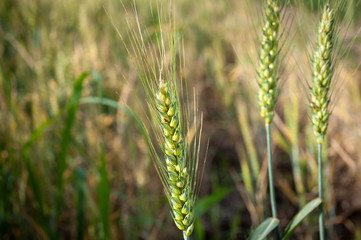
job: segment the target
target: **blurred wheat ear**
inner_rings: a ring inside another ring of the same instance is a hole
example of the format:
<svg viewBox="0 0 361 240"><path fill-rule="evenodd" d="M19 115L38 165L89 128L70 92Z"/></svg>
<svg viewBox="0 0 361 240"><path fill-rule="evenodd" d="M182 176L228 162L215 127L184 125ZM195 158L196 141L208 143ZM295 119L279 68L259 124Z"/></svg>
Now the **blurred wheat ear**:
<svg viewBox="0 0 361 240"><path fill-rule="evenodd" d="M280 4L278 0L264 0L264 19L262 31L262 36L260 52L260 61L258 73L259 79L259 90L258 101L260 114L265 120L266 133L268 156L268 168L269 184L270 198L273 218L277 219L277 209L275 195L274 182L272 164L271 141L270 124L272 123L274 114L274 109L278 94L278 75L279 49L278 45L279 41L280 13ZM276 229L276 239L280 239L280 229L278 225Z"/></svg>
<svg viewBox="0 0 361 240"><path fill-rule="evenodd" d="M317 143L322 144L327 130L329 117L331 113L329 108L330 100L329 92L333 75L333 62L332 64L334 41L334 22L335 18L334 11L328 5L324 8L321 21L319 26L318 33L316 50L313 56L313 71L312 86L310 94L311 98L310 103L312 115L312 124L314 133L317 139Z"/></svg>
<svg viewBox="0 0 361 240"><path fill-rule="evenodd" d="M157 26L154 32L143 31L137 13L136 5L133 0L134 23L124 6L128 28L128 36L122 35L112 19L112 22L134 65L145 92L145 99L148 105L146 126L148 126L147 140L155 167L162 183L171 208L171 214L176 226L182 231L184 239L188 239L194 229L194 206L199 192L203 169L198 170L200 166L204 166L204 161L199 164L199 160L202 125L202 117L198 120L196 96L192 107L188 97L186 82L182 80L182 71L184 64L182 57L183 49L175 27L174 18L174 2L170 0L166 6L157 3L157 9L155 26ZM167 11L165 18L163 14L164 9Z"/></svg>
<svg viewBox="0 0 361 240"><path fill-rule="evenodd" d="M278 93L278 88L277 84L278 78L277 74L278 66L278 61L279 51L278 46L279 38L278 34L280 22L280 8L278 0L266 0L264 10L264 24L262 30L262 36L260 56L260 63L258 72L259 78L259 88L258 103L260 108L260 112L261 116L265 119L267 125L272 122L274 113L273 113Z"/></svg>
<svg viewBox="0 0 361 240"><path fill-rule="evenodd" d="M313 57L313 71L312 86L310 90L310 104L312 115L312 124L314 133L317 139L318 147L318 178L319 198L323 200L323 185L322 162L322 146L326 133L328 125L328 120L331 114L329 107L330 101L330 88L334 70L333 59L333 55L335 27L335 12L330 7L328 3L324 8L321 20L319 24L316 48ZM324 213L323 204L321 204L319 208L319 234L321 240L325 239L324 220Z"/></svg>

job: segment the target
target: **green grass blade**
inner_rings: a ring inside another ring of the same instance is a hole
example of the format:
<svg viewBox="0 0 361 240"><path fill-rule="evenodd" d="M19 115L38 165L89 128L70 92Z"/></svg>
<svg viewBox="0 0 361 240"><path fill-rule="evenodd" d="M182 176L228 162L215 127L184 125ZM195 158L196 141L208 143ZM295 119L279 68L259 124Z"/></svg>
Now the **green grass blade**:
<svg viewBox="0 0 361 240"><path fill-rule="evenodd" d="M53 123L63 112L57 114L43 122L40 126L33 131L28 140L24 143L23 148L25 152L28 151L28 150L37 139L43 134L47 127Z"/></svg>
<svg viewBox="0 0 361 240"><path fill-rule="evenodd" d="M77 238L78 240L82 240L84 239L85 219L85 207L86 203L85 190L85 184L86 180L85 171L83 168L80 167L75 170L74 184L77 192Z"/></svg>
<svg viewBox="0 0 361 240"><path fill-rule="evenodd" d="M249 166L248 162L244 153L242 152L240 155L241 159L240 161L241 167L242 179L246 188L246 190L249 195L251 199L254 199L254 190L252 182L253 177L252 176Z"/></svg>
<svg viewBox="0 0 361 240"><path fill-rule="evenodd" d="M194 234L196 239L200 239L201 240L206 239L205 235L206 235L204 227L202 223L201 219L197 218L195 221L195 231L194 229L195 234Z"/></svg>
<svg viewBox="0 0 361 240"><path fill-rule="evenodd" d="M66 168L66 158L71 137L71 130L73 125L75 121L79 101L83 87L83 82L88 75L89 74L85 72L79 76L75 83L73 87L73 92L68 105L68 115L65 121L65 127L62 133L61 146L57 161L58 165L57 170L57 217L61 213L61 209L63 204L63 196L62 192L63 184L63 174Z"/></svg>
<svg viewBox="0 0 361 240"><path fill-rule="evenodd" d="M11 83L5 74L5 73L3 70L2 61L0 61L0 77L2 84L2 91L5 97L5 99L7 102L8 107L13 115L16 123L18 125L20 124L13 100L12 99L12 94Z"/></svg>
<svg viewBox="0 0 361 240"><path fill-rule="evenodd" d="M44 208L43 197L42 192L43 194L42 186L39 179L40 179L38 174L36 170L32 164L29 156L27 152L23 152L23 157L25 161L26 169L29 175L30 186L33 192L35 198L38 204L39 209L42 217L44 217Z"/></svg>
<svg viewBox="0 0 361 240"><path fill-rule="evenodd" d="M205 197L198 199L195 206L195 218L198 218L215 204L216 204L219 202L233 190L232 188L223 188Z"/></svg>
<svg viewBox="0 0 361 240"><path fill-rule="evenodd" d="M44 132L47 128L47 127L53 123L67 111L69 111L75 107L78 103L78 101L70 101L64 110L60 111L56 114L52 116L41 124L41 125L34 130L28 139L23 145L23 149L24 148L26 152L32 145ZM81 89L76 90L78 91L81 90ZM75 91L75 86L74 85L74 89ZM75 92L72 94L74 95Z"/></svg>
<svg viewBox="0 0 361 240"><path fill-rule="evenodd" d="M94 88L93 93L90 95L95 96L96 96L100 98L104 97L103 96L103 78L101 74L99 72L95 71L93 73L92 71L92 76L93 82L97 85ZM104 106L100 105L98 107L98 111L99 109L101 113L102 111Z"/></svg>
<svg viewBox="0 0 361 240"><path fill-rule="evenodd" d="M119 102L109 99L105 98L95 97L88 97L80 99L80 104L99 104L111 107L124 111L126 114L134 119L136 123L139 127L143 136L147 138L148 135L146 130L142 122L137 114L136 114L128 107L119 103Z"/></svg>
<svg viewBox="0 0 361 240"><path fill-rule="evenodd" d="M32 192L33 192L35 199L38 205L38 207L40 214L39 219L34 219L35 221L39 226L44 234L48 234L45 236L48 237L52 239L58 239L54 234L54 233L49 225L47 220L48 216L45 214L44 199L44 194L43 185L41 179L42 179L37 170L32 163L30 158L29 153L26 148L22 148L22 158L23 158L25 162L26 170L29 176L29 184Z"/></svg>
<svg viewBox="0 0 361 240"><path fill-rule="evenodd" d="M27 141L24 142L22 146L22 156L24 160L27 171L29 175L29 179L30 187L33 193L38 205L40 213L44 221L45 217L46 219L44 208L44 201L43 192L41 181L36 169L31 161L29 154L29 150L39 137L41 137L46 130L48 126L52 124L58 119L67 111L74 108L75 101L70 101L66 108L62 111L60 111L45 121L37 128L33 131ZM53 236L53 235L48 226L45 226L45 230L46 228L49 235Z"/></svg>
<svg viewBox="0 0 361 240"><path fill-rule="evenodd" d="M98 188L99 206L101 222L102 224L101 239L109 239L110 228L109 225L110 202L110 185L108 177L108 172L106 166L106 162L104 152L104 148L105 147L101 146L101 157L100 178L100 182Z"/></svg>
<svg viewBox="0 0 361 240"><path fill-rule="evenodd" d="M252 172L252 177L254 182L256 182L260 171L259 160L257 156L257 152L254 143L252 139L252 135L250 131L251 127L249 125L247 115L248 113L246 108L242 106L237 106L239 124L244 142L247 150L248 156L248 158L250 162L250 169Z"/></svg>
<svg viewBox="0 0 361 240"><path fill-rule="evenodd" d="M29 175L29 179L30 187L33 193L36 200L42 217L45 218L43 195L43 191L42 186L39 175L36 169L30 159L29 150L39 137L41 137L46 130L48 126L52 124L67 111L71 109L74 105L74 101L70 101L66 108L62 111L60 111L45 121L37 128L33 131L27 141L24 142L22 148L22 156L25 162L26 168ZM50 231L48 228L48 233L52 235Z"/></svg>
<svg viewBox="0 0 361 240"><path fill-rule="evenodd" d="M257 227L253 232L248 239L249 240L261 240L267 237L273 230L279 226L279 220L274 218L268 218Z"/></svg>
<svg viewBox="0 0 361 240"><path fill-rule="evenodd" d="M0 63L0 75L2 82L2 89L6 100L8 105L10 106L12 102L11 99L11 88L10 81L7 80L5 74L3 70L2 63L1 61Z"/></svg>
<svg viewBox="0 0 361 240"><path fill-rule="evenodd" d="M303 207L291 221L286 228L284 233L282 237L282 240L286 240L290 238L292 234L300 223L304 220L307 215L309 214L322 203L322 200L319 198L317 198L311 201Z"/></svg>

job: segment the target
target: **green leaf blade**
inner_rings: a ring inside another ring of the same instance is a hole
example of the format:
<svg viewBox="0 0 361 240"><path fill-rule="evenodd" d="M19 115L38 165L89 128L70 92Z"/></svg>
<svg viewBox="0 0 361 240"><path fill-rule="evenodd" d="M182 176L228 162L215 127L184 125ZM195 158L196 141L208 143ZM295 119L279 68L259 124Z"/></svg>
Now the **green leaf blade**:
<svg viewBox="0 0 361 240"><path fill-rule="evenodd" d="M110 184L109 180L107 167L106 163L104 150L104 146L102 146L101 149L101 156L100 177L100 182L98 187L99 207L100 215L102 226L101 239L109 239L110 231L109 219L110 209Z"/></svg>
<svg viewBox="0 0 361 240"><path fill-rule="evenodd" d="M287 226L284 233L282 237L282 240L286 240L289 239L292 234L301 222L316 208L322 203L322 200L319 198L317 198L311 201L303 207L291 221Z"/></svg>
<svg viewBox="0 0 361 240"><path fill-rule="evenodd" d="M147 138L148 136L146 129L139 116L131 110L128 106L120 104L120 103L111 99L98 97L87 97L80 99L79 103L82 104L98 104L114 108L123 111L129 116L134 119L144 137Z"/></svg>
<svg viewBox="0 0 361 240"><path fill-rule="evenodd" d="M77 194L76 206L77 216L77 239L80 240L84 239L86 222L85 221L85 214L86 208L85 210L86 202L86 174L84 169L80 167L78 167L75 171L74 184Z"/></svg>
<svg viewBox="0 0 361 240"><path fill-rule="evenodd" d="M63 201L63 175L66 169L67 165L66 161L68 150L69 144L72 136L71 131L76 119L76 115L80 98L83 88L83 83L89 74L86 71L77 78L73 86L73 92L69 100L67 107L67 112L68 114L65 120L65 127L63 130L62 134L60 147L60 151L57 158L57 165L58 163L57 170L57 216L59 217L62 211ZM41 128L39 134L41 134L47 125L45 122L44 129ZM49 120L49 124L52 122Z"/></svg>
<svg viewBox="0 0 361 240"><path fill-rule="evenodd" d="M279 220L275 218L268 218L255 229L248 239L249 240L259 240L263 239L269 235L273 230L279 226Z"/></svg>
<svg viewBox="0 0 361 240"><path fill-rule="evenodd" d="M223 188L209 195L198 200L197 201L195 207L195 218L197 218L199 217L206 212L210 208L215 204L216 204L219 202L233 190L232 188Z"/></svg>

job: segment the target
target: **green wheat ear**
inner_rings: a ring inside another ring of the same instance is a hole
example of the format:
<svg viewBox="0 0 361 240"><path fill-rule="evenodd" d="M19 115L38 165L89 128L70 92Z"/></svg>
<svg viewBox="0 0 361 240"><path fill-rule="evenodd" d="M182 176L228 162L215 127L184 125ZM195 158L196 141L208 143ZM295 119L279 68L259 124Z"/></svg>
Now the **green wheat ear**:
<svg viewBox="0 0 361 240"><path fill-rule="evenodd" d="M181 72L184 65L182 57L183 50L180 46L180 40L174 28L174 21L171 13L167 14L166 25L160 21L164 20L162 13L162 7L158 6L159 23L155 24L160 27L152 35L148 31L143 35L142 29L134 1L133 8L135 12L135 22L133 26L127 11L128 38L131 44L127 44L119 30L112 21L137 71L138 76L146 93L146 100L150 109L147 115L149 127L155 135L156 141L152 142L150 134L148 132L147 140L155 167L162 183L171 208L171 215L176 225L183 233L184 238L188 239L194 229L194 207L200 188L203 170L197 171L200 165L199 160L202 125L202 117L199 122L196 102L192 108L188 99L187 84L183 80L177 69ZM174 1L169 1L170 6L164 8L174 9Z"/></svg>
<svg viewBox="0 0 361 240"><path fill-rule="evenodd" d="M265 12L264 25L262 31L262 37L260 57L260 64L258 72L259 78L259 89L258 102L260 110L260 115L266 120L266 124L270 124L273 119L274 113L273 113L278 94L278 88L277 84L278 80L277 74L278 70L278 61L277 61L279 53L278 45L279 39L278 35L280 22L280 8L278 0L265 0Z"/></svg>
<svg viewBox="0 0 361 240"><path fill-rule="evenodd" d="M189 141L189 129L190 123L188 118L189 110L189 106L187 106L187 101L181 103L176 78L164 80L162 78L158 83L157 92L154 99L149 100L155 103L151 117L158 119L155 127L158 138L158 143L164 154L165 160L165 164L162 163L157 155L155 162L165 190L171 209L171 214L176 225L179 229L183 231L185 237L189 237L193 231L194 225L194 205L199 191L198 164L200 135L192 151ZM186 114L183 113L184 108L188 109ZM201 134L201 128L198 133Z"/></svg>
<svg viewBox="0 0 361 240"><path fill-rule="evenodd" d="M319 144L322 144L328 127L328 120L331 114L329 109L330 99L329 91L334 70L333 67L332 60L334 44L335 15L333 10L329 6L325 6L319 26L317 40L316 50L313 56L312 64L313 66L313 71L312 86L310 90L310 105L312 113L312 120L313 130Z"/></svg>
<svg viewBox="0 0 361 240"><path fill-rule="evenodd" d="M279 0L264 0L264 20L262 30L262 38L260 52L260 62L258 71L259 81L259 90L258 101L260 114L265 120L268 161L268 171L269 183L270 199L273 218L277 218L277 209L274 185L273 169L272 164L271 140L270 125L272 123L274 115L274 110L278 94L278 66L279 54L280 52L278 48L279 42L280 12ZM280 229L278 225L275 232L277 240L280 239Z"/></svg>
<svg viewBox="0 0 361 240"><path fill-rule="evenodd" d="M177 227L181 230L186 232L186 236L189 236L192 232L193 228L194 214L193 210L194 206L194 197L191 182L192 182L191 173L187 167L185 150L184 133L181 122L181 111L179 99L175 88L171 88L168 84L161 80L159 84L159 89L156 97L158 116L164 138L164 152L166 160L168 192L167 195L169 201L172 209L172 216Z"/></svg>

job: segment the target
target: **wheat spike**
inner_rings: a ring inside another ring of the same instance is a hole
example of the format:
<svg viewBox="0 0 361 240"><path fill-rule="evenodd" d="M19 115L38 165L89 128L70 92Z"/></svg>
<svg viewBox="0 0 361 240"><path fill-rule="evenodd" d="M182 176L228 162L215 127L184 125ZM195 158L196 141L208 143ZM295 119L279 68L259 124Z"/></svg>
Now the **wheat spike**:
<svg viewBox="0 0 361 240"><path fill-rule="evenodd" d="M278 34L280 22L280 9L279 4L277 0L266 0L265 5L265 11L264 25L262 31L262 37L260 57L260 64L258 72L259 78L259 88L258 103L260 108L260 112L261 116L266 120L266 124L270 124L273 119L274 113L273 113L278 93L277 82L278 82L277 73L278 64L277 61L277 56L279 55L278 42Z"/></svg>
<svg viewBox="0 0 361 240"><path fill-rule="evenodd" d="M172 210L173 219L177 227L181 230L186 232L186 236L188 236L192 233L194 216L193 209L193 201L191 181L189 171L186 166L185 146L183 132L180 115L181 115L181 107L180 109L176 93L172 93L172 89L162 79L159 84L159 90L156 96L157 109L160 123L163 131L164 140L164 151L166 159L166 165L168 177L167 181L169 185L169 190L168 197Z"/></svg>
<svg viewBox="0 0 361 240"><path fill-rule="evenodd" d="M136 10L135 2L133 2L133 8L135 12L135 26L127 15L128 32L130 44L126 43L118 28L114 25L136 69L139 78L145 91L145 95L149 110L147 115L148 125L154 134L156 141L152 141L151 135L148 130L146 138L156 170L159 176L171 208L171 215L176 225L183 233L184 239L188 239L194 229L194 207L200 188L203 170L198 171L202 125L202 117L198 123L198 116L196 98L192 111L186 90L188 89L186 84L177 70L181 72L184 63L182 57L182 47L180 39L176 34L172 12L164 17L161 5L157 5L159 17L159 31L155 31L155 37L154 42L148 41L153 39L146 31L144 36ZM169 1L167 8L174 10L173 1ZM166 23L161 22L166 19Z"/></svg>
<svg viewBox="0 0 361 240"><path fill-rule="evenodd" d="M334 28L335 15L333 10L327 5L324 9L321 21L319 25L317 41L317 48L313 56L313 73L311 93L310 105L312 113L312 120L313 130L319 144L322 144L328 127L328 120L331 113L329 109L330 99L329 91L333 74L332 59L332 52L334 45Z"/></svg>

